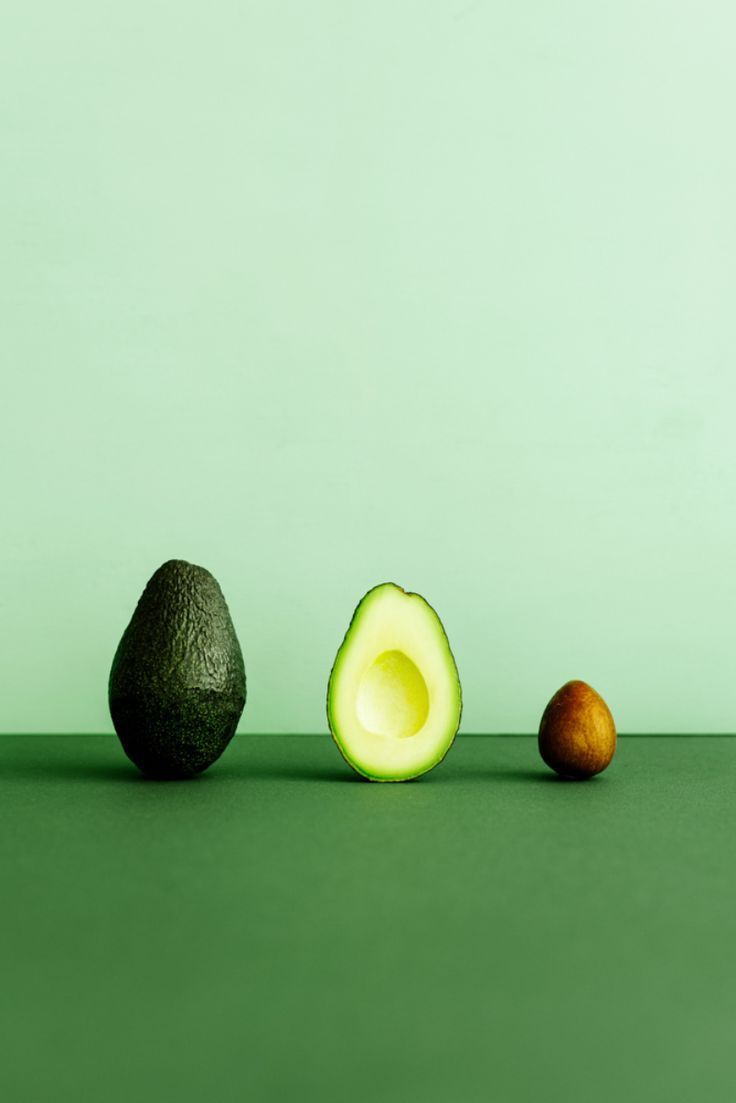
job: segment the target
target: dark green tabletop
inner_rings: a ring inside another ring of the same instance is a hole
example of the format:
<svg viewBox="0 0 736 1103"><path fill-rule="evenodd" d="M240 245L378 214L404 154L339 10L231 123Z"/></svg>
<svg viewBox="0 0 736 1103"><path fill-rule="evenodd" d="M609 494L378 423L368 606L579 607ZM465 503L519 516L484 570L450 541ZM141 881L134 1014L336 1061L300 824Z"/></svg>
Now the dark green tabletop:
<svg viewBox="0 0 736 1103"><path fill-rule="evenodd" d="M607 773L589 782L559 782L540 765L533 737L460 737L444 764L419 782L382 786L355 779L326 736L240 736L205 777L181 783L146 782L126 761L114 736L0 737L2 939L0 943L1 1097L10 1101L312 1101L566 1103L731 1101L736 1095L732 1053L736 1026L736 738L627 737Z"/></svg>

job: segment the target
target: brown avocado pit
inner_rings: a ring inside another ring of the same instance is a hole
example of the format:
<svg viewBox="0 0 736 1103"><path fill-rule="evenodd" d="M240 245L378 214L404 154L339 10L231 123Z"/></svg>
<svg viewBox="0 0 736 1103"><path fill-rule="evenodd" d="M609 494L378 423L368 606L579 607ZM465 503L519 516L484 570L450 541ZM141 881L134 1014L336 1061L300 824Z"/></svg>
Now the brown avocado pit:
<svg viewBox="0 0 736 1103"><path fill-rule="evenodd" d="M572 680L563 685L553 696L547 705L541 719L538 738L539 751L544 762L561 777L572 780L579 780L589 778L605 770L611 761L616 750L616 730L613 717L605 701L590 685L580 680Z"/></svg>

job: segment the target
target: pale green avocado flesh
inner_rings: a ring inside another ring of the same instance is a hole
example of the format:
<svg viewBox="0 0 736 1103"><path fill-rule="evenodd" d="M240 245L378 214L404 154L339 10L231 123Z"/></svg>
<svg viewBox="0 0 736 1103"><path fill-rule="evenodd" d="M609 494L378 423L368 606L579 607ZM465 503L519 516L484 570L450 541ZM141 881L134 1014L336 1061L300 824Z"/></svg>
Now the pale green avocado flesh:
<svg viewBox="0 0 736 1103"><path fill-rule="evenodd" d="M369 591L358 605L333 665L328 688L327 707L329 726L336 744L347 762L360 774L375 781L399 781L421 776L440 762L450 748L459 727L462 704L458 670L441 622L433 608L419 594L409 593L393 583L384 583Z"/></svg>

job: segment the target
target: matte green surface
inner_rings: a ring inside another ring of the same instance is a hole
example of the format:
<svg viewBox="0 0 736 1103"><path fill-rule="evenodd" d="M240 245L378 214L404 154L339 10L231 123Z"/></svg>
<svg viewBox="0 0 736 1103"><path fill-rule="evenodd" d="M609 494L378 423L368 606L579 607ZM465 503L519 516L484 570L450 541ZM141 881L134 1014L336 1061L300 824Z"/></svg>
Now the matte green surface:
<svg viewBox="0 0 736 1103"><path fill-rule="evenodd" d="M141 780L112 737L5 738L0 745L2 920L0 991L3 1051L0 1090L14 1102L79 1100L324 1100L444 1103L540 1103L617 1103L624 1099L672 1103L733 1099L732 1045L736 995L733 919L736 908L736 803L733 798L736 738L623 738L610 771L589 783L564 783L542 769L533 738L460 738L447 761L420 781L387 787L358 780L325 736L240 737L208 774L193 782L159 783Z"/></svg>
<svg viewBox="0 0 736 1103"><path fill-rule="evenodd" d="M248 732L322 731L328 673L357 596L386 577L428 596L443 620L460 669L468 731L532 731L554 689L578 676L599 689L625 731L734 731L733 655L736 584L736 313L734 309L736 16L731 0L114 0L3 0L0 30L0 463L2 504L0 731L109 731L104 686L115 647L147 578L166 558L182 557L211 569L227 594L253 689L241 723Z"/></svg>

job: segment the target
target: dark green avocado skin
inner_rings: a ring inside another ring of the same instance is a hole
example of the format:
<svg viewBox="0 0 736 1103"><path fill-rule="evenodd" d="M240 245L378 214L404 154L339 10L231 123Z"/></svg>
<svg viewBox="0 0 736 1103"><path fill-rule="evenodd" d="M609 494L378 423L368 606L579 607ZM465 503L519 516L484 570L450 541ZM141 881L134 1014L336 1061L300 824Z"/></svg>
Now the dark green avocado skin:
<svg viewBox="0 0 736 1103"><path fill-rule="evenodd" d="M114 655L109 682L109 706L113 722L126 754L146 776L162 779L188 778L204 771L222 754L234 734L245 703L246 685L243 657L225 599L215 578L205 569L178 559L165 562L149 580Z"/></svg>

